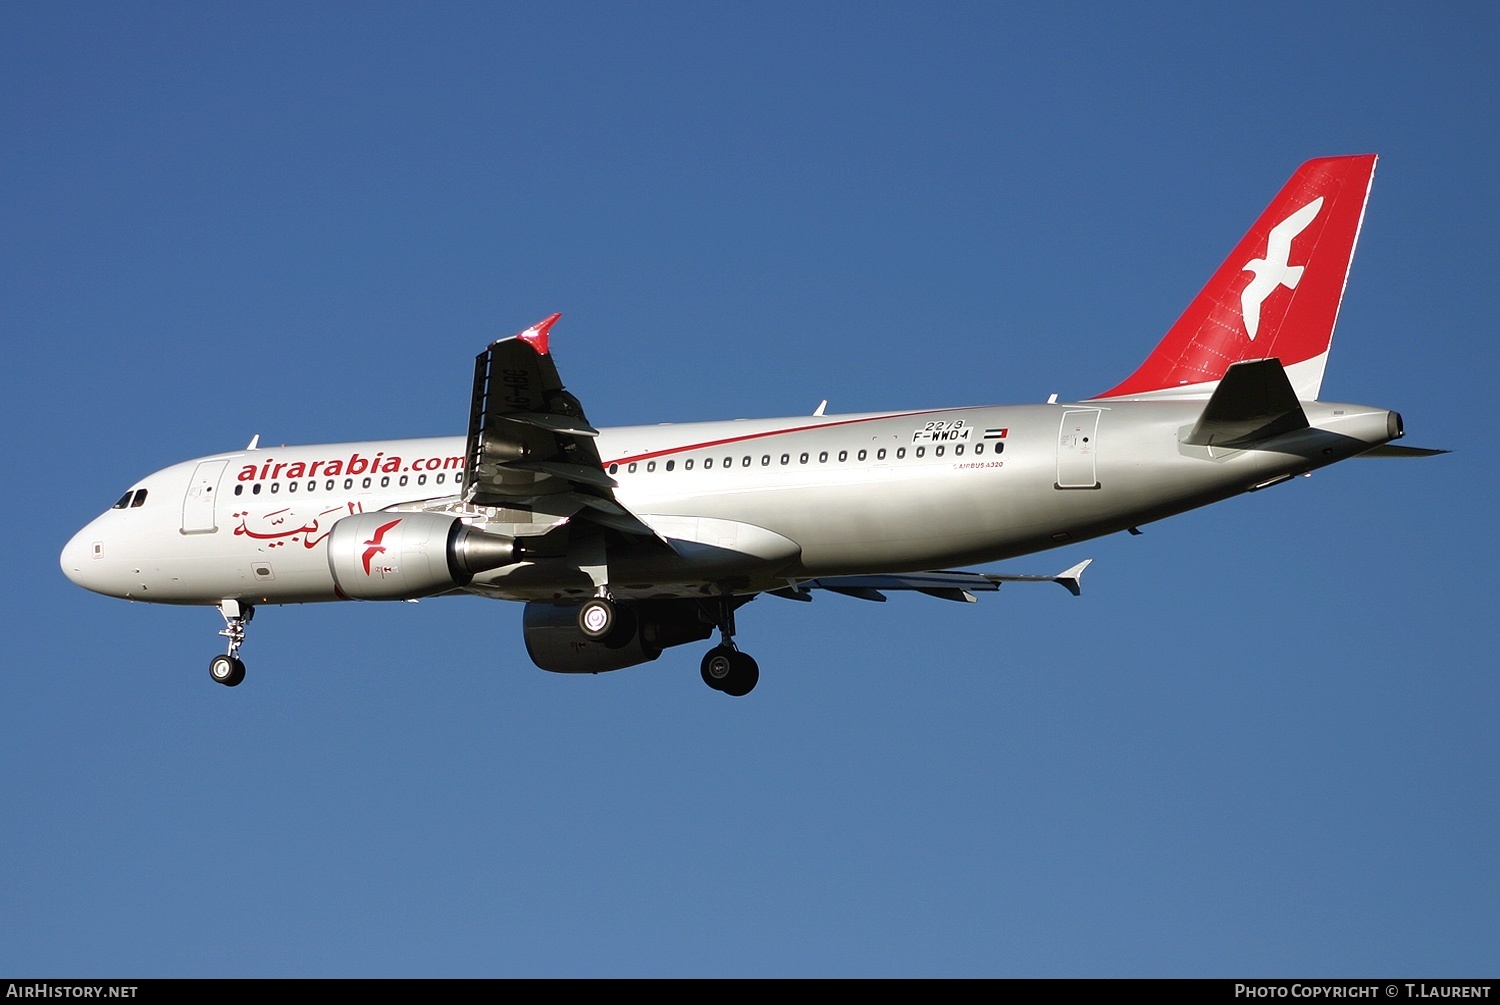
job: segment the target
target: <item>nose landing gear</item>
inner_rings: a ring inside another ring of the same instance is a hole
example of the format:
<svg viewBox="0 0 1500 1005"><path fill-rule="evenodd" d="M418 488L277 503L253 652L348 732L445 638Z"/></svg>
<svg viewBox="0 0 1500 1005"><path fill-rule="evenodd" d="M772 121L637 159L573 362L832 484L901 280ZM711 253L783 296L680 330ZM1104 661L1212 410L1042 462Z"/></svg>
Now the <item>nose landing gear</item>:
<svg viewBox="0 0 1500 1005"><path fill-rule="evenodd" d="M214 657L211 661L209 671L213 680L228 687L234 687L241 683L245 676L245 665L238 657L238 652L245 639L245 625L253 619L254 609L250 604L243 605L237 600L225 599L218 608L226 623L226 628L218 634L228 639L228 653Z"/></svg>

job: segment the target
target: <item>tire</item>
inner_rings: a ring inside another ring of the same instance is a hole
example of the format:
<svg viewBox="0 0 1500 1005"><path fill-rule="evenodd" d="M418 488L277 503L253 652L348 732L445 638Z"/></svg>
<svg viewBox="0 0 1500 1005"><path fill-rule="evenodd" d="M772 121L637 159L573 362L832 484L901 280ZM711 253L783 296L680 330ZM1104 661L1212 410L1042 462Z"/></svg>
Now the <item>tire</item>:
<svg viewBox="0 0 1500 1005"><path fill-rule="evenodd" d="M620 649L631 643L636 636L638 625L638 619L634 610L628 605L614 604L615 623L609 634L600 640L605 647L612 649Z"/></svg>
<svg viewBox="0 0 1500 1005"><path fill-rule="evenodd" d="M712 689L718 691L724 690L724 683L733 677L735 651L725 646L717 646L707 652L700 663L700 673L704 683Z"/></svg>
<svg viewBox="0 0 1500 1005"><path fill-rule="evenodd" d="M735 652L733 661L735 665L730 678L721 688L724 693L736 697L745 696L753 690L759 679L758 663L746 653Z"/></svg>
<svg viewBox="0 0 1500 1005"><path fill-rule="evenodd" d="M602 598L593 598L580 605L577 619L579 631L588 639L601 642L611 635L618 623L618 613L614 604L609 600Z"/></svg>
<svg viewBox="0 0 1500 1005"><path fill-rule="evenodd" d="M228 687L234 687L241 683L245 676L245 665L237 658L226 655L220 655L213 658L210 664L210 675L214 681Z"/></svg>

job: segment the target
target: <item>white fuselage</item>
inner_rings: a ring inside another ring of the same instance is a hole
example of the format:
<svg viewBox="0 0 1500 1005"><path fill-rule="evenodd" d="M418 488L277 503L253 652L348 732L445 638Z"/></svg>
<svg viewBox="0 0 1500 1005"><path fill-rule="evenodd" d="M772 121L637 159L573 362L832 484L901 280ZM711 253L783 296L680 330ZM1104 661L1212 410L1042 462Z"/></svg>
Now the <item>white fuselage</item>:
<svg viewBox="0 0 1500 1005"><path fill-rule="evenodd" d="M609 555L611 589L622 598L685 595L711 582L737 592L755 592L818 576L931 570L1008 558L1110 533L1237 494L1362 452L1397 436L1390 412L1362 406L1304 402L1311 427L1244 451L1182 444L1203 403L1110 401L624 427L601 430L596 443L606 471L619 483L614 498L670 547L657 553ZM566 522L570 509L482 512L462 504L465 440L449 437L245 450L183 462L150 475L69 541L60 561L69 578L96 592L138 600L178 604L295 603L342 599L331 575L326 541L335 522L348 515L388 510L440 510L524 541ZM565 556L524 561L480 575L468 591L514 600L586 598L593 586L576 563Z"/></svg>

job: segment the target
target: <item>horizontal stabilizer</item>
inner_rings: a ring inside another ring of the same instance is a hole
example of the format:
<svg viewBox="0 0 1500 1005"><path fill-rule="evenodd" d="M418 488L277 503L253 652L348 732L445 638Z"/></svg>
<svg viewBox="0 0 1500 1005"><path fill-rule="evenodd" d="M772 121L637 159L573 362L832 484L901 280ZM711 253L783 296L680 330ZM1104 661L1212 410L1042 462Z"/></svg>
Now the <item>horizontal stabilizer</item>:
<svg viewBox="0 0 1500 1005"><path fill-rule="evenodd" d="M1279 360L1265 359L1237 363L1230 366L1210 397L1198 421L1182 442L1195 445L1242 446L1307 427L1309 423Z"/></svg>

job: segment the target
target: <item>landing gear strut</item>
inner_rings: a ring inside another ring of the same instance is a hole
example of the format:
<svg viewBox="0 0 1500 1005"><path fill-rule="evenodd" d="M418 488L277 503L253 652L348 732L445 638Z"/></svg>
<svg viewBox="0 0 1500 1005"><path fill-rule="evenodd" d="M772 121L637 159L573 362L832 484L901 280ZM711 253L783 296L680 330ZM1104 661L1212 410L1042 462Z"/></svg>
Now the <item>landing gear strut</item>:
<svg viewBox="0 0 1500 1005"><path fill-rule="evenodd" d="M254 608L247 604L242 606L239 601L226 599L218 607L227 627L218 634L228 639L228 654L215 656L210 663L210 676L218 683L231 687L236 686L242 682L245 676L245 665L238 657L238 652L245 639L245 625L253 619Z"/></svg>
<svg viewBox="0 0 1500 1005"><path fill-rule="evenodd" d="M748 694L756 685L759 679L759 668L755 660L747 654L739 651L732 641L735 632L733 599L726 595L720 599L715 623L721 634L721 643L704 655L700 668L701 678L710 688L738 697Z"/></svg>

